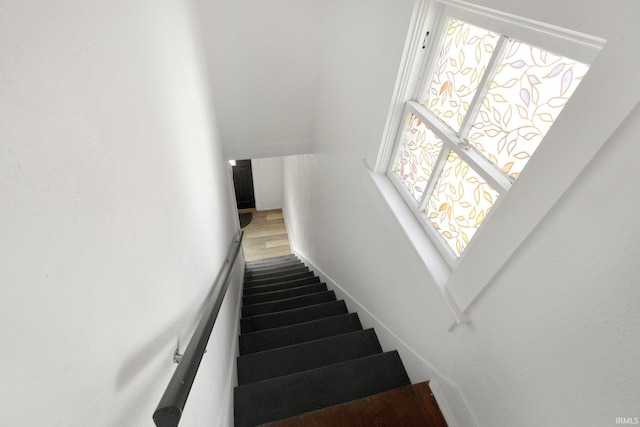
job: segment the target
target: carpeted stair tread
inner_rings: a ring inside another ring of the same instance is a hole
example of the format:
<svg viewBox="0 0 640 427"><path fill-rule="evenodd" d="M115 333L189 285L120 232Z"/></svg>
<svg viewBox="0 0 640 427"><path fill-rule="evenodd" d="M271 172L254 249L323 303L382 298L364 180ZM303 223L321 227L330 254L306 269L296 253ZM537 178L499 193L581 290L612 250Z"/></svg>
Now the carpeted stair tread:
<svg viewBox="0 0 640 427"><path fill-rule="evenodd" d="M261 271L257 272L245 271L245 280L251 280L267 278L296 273L309 271L309 268L303 264L296 264L294 265L290 265L283 267L278 267L271 269Z"/></svg>
<svg viewBox="0 0 640 427"><path fill-rule="evenodd" d="M311 294L302 295L275 301L266 302L245 306L242 307L242 314L243 318L254 316L280 312L293 309L315 305L332 301L336 301L335 292L333 291L324 291Z"/></svg>
<svg viewBox="0 0 640 427"><path fill-rule="evenodd" d="M265 293L278 290L290 289L293 288L313 284L320 284L320 278L316 276L302 279L296 279L292 280L269 285L263 285L245 288L243 290L243 295L245 296Z"/></svg>
<svg viewBox="0 0 640 427"><path fill-rule="evenodd" d="M335 426L363 427L382 426L440 427L447 427L446 422L438 406L427 381L394 389L350 402L318 410L286 419L277 421L263 425L262 427L302 427Z"/></svg>
<svg viewBox="0 0 640 427"><path fill-rule="evenodd" d="M303 262L298 260L297 261L292 260L271 264L266 264L261 266L257 266L251 267L245 266L245 275L252 276L252 275L261 274L272 272L282 269L285 270L302 266L306 266Z"/></svg>
<svg viewBox="0 0 640 427"><path fill-rule="evenodd" d="M262 268L266 266L270 266L292 262L301 262L299 258L292 254L281 256L246 262L245 264L245 268L250 269L258 268Z"/></svg>
<svg viewBox="0 0 640 427"><path fill-rule="evenodd" d="M305 272L300 272L283 275L280 276L254 280L250 279L246 279L244 282L244 287L247 288L257 286L267 285L271 284L275 284L288 281L307 278L316 276L312 271L303 271Z"/></svg>
<svg viewBox="0 0 640 427"><path fill-rule="evenodd" d="M254 266L245 266L245 274L253 275L258 274L271 272L276 271L279 269L285 269L293 268L306 265L302 261L296 260L290 260L271 264L258 265Z"/></svg>
<svg viewBox="0 0 640 427"><path fill-rule="evenodd" d="M277 328L241 334L239 338L239 351L240 355L244 355L253 353L320 339L363 329L357 313L348 313Z"/></svg>
<svg viewBox="0 0 640 427"><path fill-rule="evenodd" d="M263 258L258 260L251 261L247 261L246 264L248 265L262 263L268 263L273 262L284 259L298 259L298 258L295 254L291 253L290 254L280 255L267 258Z"/></svg>
<svg viewBox="0 0 640 427"><path fill-rule="evenodd" d="M293 297L325 291L327 290L326 284L320 283L294 287L289 289L277 290L263 293L259 293L252 295L243 296L242 300L243 306L280 300Z"/></svg>
<svg viewBox="0 0 640 427"><path fill-rule="evenodd" d="M235 425L239 427L253 426L354 400L411 384L397 352L393 351L364 357L307 371L236 387L234 391L234 403Z"/></svg>
<svg viewBox="0 0 640 427"><path fill-rule="evenodd" d="M381 346L373 329L368 329L347 333L271 350L240 356L237 361L238 375L238 383L242 385L329 365L382 352Z"/></svg>
<svg viewBox="0 0 640 427"><path fill-rule="evenodd" d="M255 331L281 327L294 324L347 313L346 305L343 300L317 304L312 306L299 308L273 313L254 316L245 319L241 319L241 333L245 333Z"/></svg>

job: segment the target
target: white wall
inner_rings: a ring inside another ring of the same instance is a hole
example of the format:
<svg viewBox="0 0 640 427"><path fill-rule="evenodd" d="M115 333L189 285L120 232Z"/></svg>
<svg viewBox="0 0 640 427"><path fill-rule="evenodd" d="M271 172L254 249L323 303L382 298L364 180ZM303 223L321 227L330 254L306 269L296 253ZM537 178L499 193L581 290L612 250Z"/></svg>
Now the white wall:
<svg viewBox="0 0 640 427"><path fill-rule="evenodd" d="M285 214L293 247L333 280L349 300L350 308L360 310L366 323L380 327L384 347L399 346L414 382L435 375L456 384L479 426L591 426L614 425L616 416L640 416L637 397L640 393L640 319L637 308L640 298L637 240L640 236L637 212L640 202L636 186L640 113L636 108L548 216L538 226L470 309L471 324L448 330L452 317L361 162L377 150L387 113L413 1L327 1L323 42L315 154L285 159ZM477 3L606 38L605 52L612 70L637 62L640 45L634 21L639 14L637 2L537 2L486 0ZM631 82L623 95L625 105L586 106L599 109L603 115L629 111L638 100L638 82L628 73L617 75ZM461 411L462 402L446 402ZM473 421L459 419L461 425L473 425ZM605 81L598 88L605 93Z"/></svg>
<svg viewBox="0 0 640 427"><path fill-rule="evenodd" d="M319 18L323 2L315 0L242 0L197 0L204 31L206 48L210 66L210 75L220 126L221 139L227 159L262 158L307 153L312 149L318 71L320 62L319 47Z"/></svg>
<svg viewBox="0 0 640 427"><path fill-rule="evenodd" d="M314 155L308 155L288 156L283 159L284 180L283 203L283 213L288 233L290 239L295 238L297 242L297 246L301 248L312 248L314 244L315 240L314 228L309 221L312 208L312 196L310 192L312 188L312 180L314 173L312 166L314 161Z"/></svg>
<svg viewBox="0 0 640 427"><path fill-rule="evenodd" d="M258 211L274 209L281 209L283 205L284 192L283 181L283 157L276 157L272 158L251 159L256 208Z"/></svg>
<svg viewBox="0 0 640 427"><path fill-rule="evenodd" d="M0 361L2 424L9 426L152 426L151 415L174 368L172 357L178 336L183 344L191 332L202 301L224 259L237 226L230 181L214 123L205 65L188 3L182 0L140 1L26 0L0 3L0 305ZM222 311L216 347L223 350L207 353L201 369L218 375L198 380L191 395L194 402L208 401L205 407L188 404L188 425L226 425L230 416L228 401L216 406L216 396L228 396L236 338L228 332L235 326L237 301L230 299Z"/></svg>

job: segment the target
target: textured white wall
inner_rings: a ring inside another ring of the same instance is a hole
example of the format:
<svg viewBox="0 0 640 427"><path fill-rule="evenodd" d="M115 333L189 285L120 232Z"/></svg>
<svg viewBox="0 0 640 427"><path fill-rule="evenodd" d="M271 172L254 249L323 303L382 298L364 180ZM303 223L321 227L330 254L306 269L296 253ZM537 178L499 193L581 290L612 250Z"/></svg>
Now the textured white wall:
<svg viewBox="0 0 640 427"><path fill-rule="evenodd" d="M638 174L635 164L640 155L638 140L640 129L640 108L636 108L586 171L496 278L471 312L474 324L456 331L454 335L459 342L459 354L452 362L452 372L458 384L468 397L473 397L473 410L484 425L559 426L568 425L613 426L617 417L640 417L640 314L640 267L638 262L640 251L637 241L640 237L640 198L636 189Z"/></svg>
<svg viewBox="0 0 640 427"><path fill-rule="evenodd" d="M638 246L640 198L636 189L640 111L633 112L547 217L543 220L471 308L472 323L449 331L451 316L360 160L377 152L393 88L413 1L327 1L315 154L285 159L285 212L293 246L349 293L353 307L373 314L376 319L364 316L370 323L384 326L385 345L400 345L414 382L429 377L434 371L456 384L480 426L590 426L615 425L615 416L640 416L637 397L640 393L640 339ZM616 62L608 62L613 70L637 62L640 45L633 21L639 12L637 2L623 1L613 3L575 1L538 3L485 0L477 3L607 38L606 54L616 56ZM638 80L624 94L626 105L582 106L609 115L631 110L630 96L637 94ZM618 54L626 49L626 59Z"/></svg>
<svg viewBox="0 0 640 427"><path fill-rule="evenodd" d="M9 426L152 426L151 415L174 368L171 358L178 336L183 344L190 334L203 299L225 257L237 225L227 169L217 137L204 62L189 5L183 0L139 1L26 0L0 3L0 294L0 361L2 424ZM204 357L203 370L219 374L197 382L192 399L203 400L194 393L207 392L207 406L189 407L189 425L225 425L229 420L228 402L215 406L216 396L227 396L236 338L221 331L223 352L210 352ZM235 326L235 301L229 301L220 324L227 330Z"/></svg>
<svg viewBox="0 0 640 427"><path fill-rule="evenodd" d="M283 178L283 157L276 157L272 158L251 159L254 189L256 208L258 211L282 208L284 195Z"/></svg>
<svg viewBox="0 0 640 427"><path fill-rule="evenodd" d="M319 25L323 3L315 0L197 0L204 33L212 85L220 126L221 139L226 157L232 159L271 157L311 152L315 115L315 98L317 94L317 80L320 63L319 46L320 38Z"/></svg>

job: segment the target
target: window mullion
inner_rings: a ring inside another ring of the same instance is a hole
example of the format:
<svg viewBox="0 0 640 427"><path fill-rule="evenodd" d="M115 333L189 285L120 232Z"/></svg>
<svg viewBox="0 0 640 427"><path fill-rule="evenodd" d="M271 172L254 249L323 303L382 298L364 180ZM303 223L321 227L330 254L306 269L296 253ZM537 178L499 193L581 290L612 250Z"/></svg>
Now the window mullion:
<svg viewBox="0 0 640 427"><path fill-rule="evenodd" d="M424 105L414 101L409 101L407 104L415 114L419 116L424 121L430 124L430 128L443 140L447 139L455 142L458 138L454 131L446 125L443 121Z"/></svg>
<svg viewBox="0 0 640 427"><path fill-rule="evenodd" d="M492 186L492 188L502 194L508 191L512 185L512 181L503 171L498 168L489 160L475 150L467 147L456 144L453 150L481 176Z"/></svg>
<svg viewBox="0 0 640 427"><path fill-rule="evenodd" d="M455 142L451 140L450 136L439 131L439 123L433 122L438 118L432 117L428 109L414 101L407 102L407 109L421 119L425 123L429 125L428 127L443 141L443 145L434 166L424 191L417 205L418 212L424 211L425 206L439 176L444 166L444 159Z"/></svg>
<svg viewBox="0 0 640 427"><path fill-rule="evenodd" d="M466 141L470 129L480 109L494 75L506 51L506 47L508 46L508 36L501 36L491 57L476 91L459 131L459 136L462 141Z"/></svg>
<svg viewBox="0 0 640 427"><path fill-rule="evenodd" d="M430 197L446 164L447 159L451 150L460 151L455 134L436 116L431 113L426 107L413 101L406 103L406 111L414 114L418 117L442 140L443 144L427 184L420 200L417 205L413 205L412 209L428 236L434 241L440 243L435 246L452 270L457 265L458 259L454 252L452 251L443 238L426 216L425 212Z"/></svg>
<svg viewBox="0 0 640 427"><path fill-rule="evenodd" d="M418 206L418 211L421 212L425 210L428 201L440 175L445 165L445 162L449 152L455 144L447 139L443 139L443 145L441 150L435 163L433 170L421 199Z"/></svg>
<svg viewBox="0 0 640 427"><path fill-rule="evenodd" d="M489 160L463 142L448 126L423 105L411 101L406 104L412 112L421 118L424 122L429 124L430 129L447 145L446 142L459 155L499 193L505 193L512 185L512 181L504 172L499 169ZM429 185L425 191L421 200L420 205L421 207L424 198L428 196L428 190L433 188L431 182L434 176L438 177L435 170L431 175Z"/></svg>

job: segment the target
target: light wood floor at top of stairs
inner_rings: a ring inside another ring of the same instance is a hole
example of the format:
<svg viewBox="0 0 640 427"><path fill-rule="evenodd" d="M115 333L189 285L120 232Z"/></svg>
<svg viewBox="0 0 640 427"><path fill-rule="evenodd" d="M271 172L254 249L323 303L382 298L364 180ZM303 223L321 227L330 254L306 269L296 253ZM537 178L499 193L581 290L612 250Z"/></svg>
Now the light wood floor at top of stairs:
<svg viewBox="0 0 640 427"><path fill-rule="evenodd" d="M281 209L258 211L254 209L243 209L238 212L243 213L251 212L253 217L251 223L244 228L243 251L246 261L252 261L284 255L292 253Z"/></svg>

